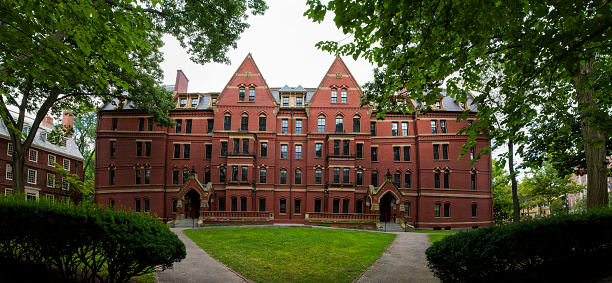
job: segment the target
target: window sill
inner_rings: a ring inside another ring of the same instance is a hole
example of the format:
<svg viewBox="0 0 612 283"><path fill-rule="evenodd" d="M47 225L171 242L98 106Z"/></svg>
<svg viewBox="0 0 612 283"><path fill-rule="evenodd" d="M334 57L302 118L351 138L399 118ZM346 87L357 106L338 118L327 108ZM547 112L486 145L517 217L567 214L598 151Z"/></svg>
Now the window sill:
<svg viewBox="0 0 612 283"><path fill-rule="evenodd" d="M135 156L135 158L151 158L151 156Z"/></svg>
<svg viewBox="0 0 612 283"><path fill-rule="evenodd" d="M435 159L432 161L441 162L447 162L451 160L449 159Z"/></svg>
<svg viewBox="0 0 612 283"><path fill-rule="evenodd" d="M287 215L287 213L279 213L279 215Z"/></svg>
<svg viewBox="0 0 612 283"><path fill-rule="evenodd" d="M236 102L241 103L255 103L255 101L243 101L239 100Z"/></svg>

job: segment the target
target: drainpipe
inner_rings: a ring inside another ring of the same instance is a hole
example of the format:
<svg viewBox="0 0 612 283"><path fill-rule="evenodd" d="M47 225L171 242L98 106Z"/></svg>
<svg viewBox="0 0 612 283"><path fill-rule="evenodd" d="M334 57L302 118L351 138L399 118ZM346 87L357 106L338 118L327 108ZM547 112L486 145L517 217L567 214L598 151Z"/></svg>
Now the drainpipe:
<svg viewBox="0 0 612 283"><path fill-rule="evenodd" d="M418 129L417 125L418 115L418 110L415 110L414 115L414 120L413 124L415 136L415 146L416 148L415 153L416 163L416 167L417 179L416 177L417 185L416 211L415 220L415 228L419 228L419 224L420 207L419 209L420 199L421 195L420 194L421 189L420 182L420 176L421 178L420 170L419 147Z"/></svg>
<svg viewBox="0 0 612 283"><path fill-rule="evenodd" d="M288 152L294 152L290 150L293 149L293 119L293 109L291 109L291 118L288 124L289 129L288 130L290 134L290 149L288 149ZM294 177L289 180L290 190L290 195L288 203L288 210L289 218L291 221L292 217L292 213L293 214L291 209L292 197L292 180ZM292 154L291 156L289 156L290 165L290 169L287 175L290 175L289 172L294 172L293 170L292 161L294 157ZM295 174L291 174L292 177Z"/></svg>

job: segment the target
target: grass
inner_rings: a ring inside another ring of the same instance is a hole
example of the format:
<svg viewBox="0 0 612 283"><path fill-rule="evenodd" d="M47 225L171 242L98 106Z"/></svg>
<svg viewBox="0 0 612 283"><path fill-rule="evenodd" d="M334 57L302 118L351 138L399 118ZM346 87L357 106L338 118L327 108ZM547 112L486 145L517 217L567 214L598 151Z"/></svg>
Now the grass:
<svg viewBox="0 0 612 283"><path fill-rule="evenodd" d="M419 233L436 234L454 234L460 231L456 230L432 230L420 229L416 229L412 231L409 232L414 233Z"/></svg>
<svg viewBox="0 0 612 283"><path fill-rule="evenodd" d="M395 238L395 234L372 233L355 231L290 227L264 227L260 228L239 228L184 230L185 234L210 255L246 277L257 282L352 282L379 257Z"/></svg>
<svg viewBox="0 0 612 283"><path fill-rule="evenodd" d="M200 227L214 227L231 226L242 226L245 224L238 224L224 223L220 223L218 224L201 224Z"/></svg>

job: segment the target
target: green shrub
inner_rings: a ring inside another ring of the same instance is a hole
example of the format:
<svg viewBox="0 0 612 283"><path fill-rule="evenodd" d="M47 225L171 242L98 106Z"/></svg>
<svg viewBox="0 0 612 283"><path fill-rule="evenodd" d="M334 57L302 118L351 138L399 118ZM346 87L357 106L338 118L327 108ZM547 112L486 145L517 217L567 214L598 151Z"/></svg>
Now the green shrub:
<svg viewBox="0 0 612 283"><path fill-rule="evenodd" d="M0 261L9 264L28 264L51 270L56 270L64 281L95 282L125 282L132 277L152 272L158 266L164 269L186 257L185 245L166 226L149 216L122 211L107 211L98 206L80 206L42 201L25 201L20 198L0 198Z"/></svg>
<svg viewBox="0 0 612 283"><path fill-rule="evenodd" d="M491 281L504 282L543 281L547 282L559 280L564 281L571 280L567 277L574 273L583 276L588 268L596 273L607 272L609 267L601 268L612 253L612 209L603 209L581 214L568 214L532 221L525 221L507 225L482 228L476 230L461 232L447 237L433 244L426 252L429 267L439 279L445 282L476 282ZM581 272L565 272L565 270L581 270Z"/></svg>

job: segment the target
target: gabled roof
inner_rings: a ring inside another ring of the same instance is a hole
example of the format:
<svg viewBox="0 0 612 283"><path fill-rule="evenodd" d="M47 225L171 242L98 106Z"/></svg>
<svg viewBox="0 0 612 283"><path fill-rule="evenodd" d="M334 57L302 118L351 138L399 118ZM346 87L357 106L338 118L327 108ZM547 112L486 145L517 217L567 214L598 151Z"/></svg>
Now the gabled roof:
<svg viewBox="0 0 612 283"><path fill-rule="evenodd" d="M292 89L287 85L286 85L279 90L281 92L292 91Z"/></svg>
<svg viewBox="0 0 612 283"><path fill-rule="evenodd" d="M34 137L31 148L36 149L42 149L59 155L68 157L79 160L84 160L84 159L77 146L73 138L68 136L66 139L65 146L60 146L53 144L47 140L42 138L42 133L46 132L50 132L51 129L46 129L41 126ZM4 123L0 123L0 138L6 139L10 141L10 136L8 131Z"/></svg>

